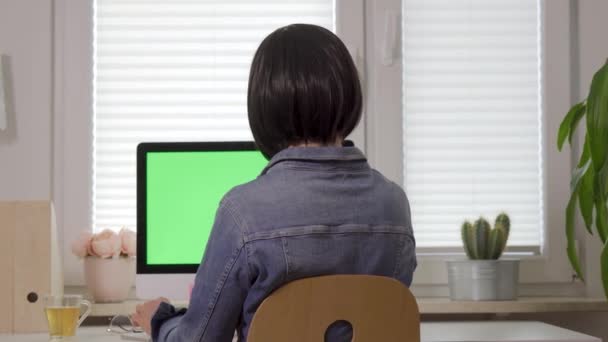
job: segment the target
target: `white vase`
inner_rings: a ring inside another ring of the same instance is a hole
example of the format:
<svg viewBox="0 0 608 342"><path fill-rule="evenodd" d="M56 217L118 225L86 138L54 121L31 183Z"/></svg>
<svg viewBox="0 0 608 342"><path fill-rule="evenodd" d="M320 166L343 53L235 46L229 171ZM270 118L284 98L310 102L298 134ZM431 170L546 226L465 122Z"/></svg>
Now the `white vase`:
<svg viewBox="0 0 608 342"><path fill-rule="evenodd" d="M450 299L458 301L490 301L513 300L517 300L517 289L519 281L519 260L513 259L485 260L473 260L463 259L461 260L451 260L447 262L448 270L448 281L450 293Z"/></svg>
<svg viewBox="0 0 608 342"><path fill-rule="evenodd" d="M130 291L134 284L136 265L135 257L122 257L105 259L89 256L84 259L84 265L85 279L88 290L94 301L100 303L117 302L121 302L127 299Z"/></svg>

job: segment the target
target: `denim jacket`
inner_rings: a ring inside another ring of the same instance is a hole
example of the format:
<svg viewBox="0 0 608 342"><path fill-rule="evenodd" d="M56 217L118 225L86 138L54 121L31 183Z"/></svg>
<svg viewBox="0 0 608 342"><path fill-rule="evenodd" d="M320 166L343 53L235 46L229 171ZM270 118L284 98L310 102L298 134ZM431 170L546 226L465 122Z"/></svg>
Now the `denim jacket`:
<svg viewBox="0 0 608 342"><path fill-rule="evenodd" d="M263 300L275 290L288 282L302 278L334 274L366 274L394 277L409 287L416 266L415 245L411 224L409 204L402 189L369 166L363 153L355 147L294 147L285 149L274 156L258 178L252 182L233 188L221 201L202 262L198 270L188 310L178 310L168 304L162 303L152 320L153 341L194 341L217 342L231 341L236 328L240 341L245 341L254 313ZM333 332L336 336L349 334L336 328ZM329 340L342 340L337 337Z"/></svg>

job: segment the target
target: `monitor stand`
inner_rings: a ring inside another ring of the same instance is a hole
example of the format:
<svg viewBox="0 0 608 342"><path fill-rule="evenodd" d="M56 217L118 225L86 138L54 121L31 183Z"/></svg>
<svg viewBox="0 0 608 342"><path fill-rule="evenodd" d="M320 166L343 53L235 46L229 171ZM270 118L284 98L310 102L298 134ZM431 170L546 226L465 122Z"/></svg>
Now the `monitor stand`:
<svg viewBox="0 0 608 342"><path fill-rule="evenodd" d="M136 274L136 295L138 299L146 300L153 299L160 297L164 297L171 300L188 301L195 278L195 274Z"/></svg>

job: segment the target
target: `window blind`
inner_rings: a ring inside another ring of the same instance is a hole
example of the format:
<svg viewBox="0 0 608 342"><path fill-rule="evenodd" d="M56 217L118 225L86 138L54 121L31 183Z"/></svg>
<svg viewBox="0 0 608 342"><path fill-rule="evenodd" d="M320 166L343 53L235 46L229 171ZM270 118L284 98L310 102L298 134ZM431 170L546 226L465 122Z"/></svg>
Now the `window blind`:
<svg viewBox="0 0 608 342"><path fill-rule="evenodd" d="M248 125L246 107L246 95L249 66L256 48L265 36L279 27L293 23L312 23L334 30L334 0L263 0L259 1L215 0L97 0L95 5L94 102L93 223L94 231L107 227L115 229L123 225L136 228L136 145L144 141L212 141L253 140Z"/></svg>
<svg viewBox="0 0 608 342"><path fill-rule="evenodd" d="M493 225L494 218L501 210L510 214L512 225L509 246L542 246L543 225L543 190L541 80L541 26L539 1L526 0L403 0L403 76L404 182L411 204L414 230L419 247L461 247L460 226L465 219L475 219L484 214Z"/></svg>

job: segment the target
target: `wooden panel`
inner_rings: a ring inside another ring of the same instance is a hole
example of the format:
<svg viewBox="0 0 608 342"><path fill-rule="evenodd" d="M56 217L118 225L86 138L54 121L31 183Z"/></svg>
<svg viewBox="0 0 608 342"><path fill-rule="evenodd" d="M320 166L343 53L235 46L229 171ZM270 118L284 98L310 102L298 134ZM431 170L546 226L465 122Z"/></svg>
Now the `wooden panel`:
<svg viewBox="0 0 608 342"><path fill-rule="evenodd" d="M49 234L50 238L50 254L51 271L50 282L50 293L54 295L63 294L64 292L64 283L62 251L61 251L59 243L58 230L56 224L56 218L53 204L50 201L50 220L49 224L50 230Z"/></svg>
<svg viewBox="0 0 608 342"><path fill-rule="evenodd" d="M38 202L18 202L16 210L15 258L14 271L15 276L14 297L14 332L42 332L47 331L47 325L44 313L44 295L50 293L51 263L51 223L51 210L50 203L46 201ZM39 297L36 302L30 303L27 299L29 293L34 293Z"/></svg>
<svg viewBox="0 0 608 342"><path fill-rule="evenodd" d="M15 213L16 204L13 202L0 202L0 233L2 235L0 239L0 273L2 280L0 284L0 333L7 333L12 331L13 323L12 315L13 311L13 285L14 281L13 276L14 252Z"/></svg>

